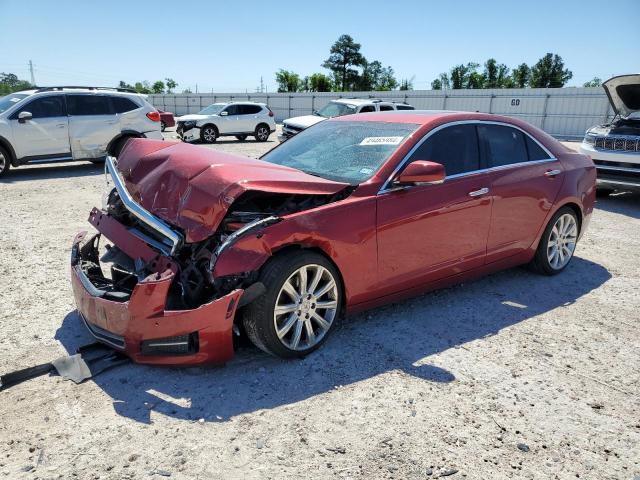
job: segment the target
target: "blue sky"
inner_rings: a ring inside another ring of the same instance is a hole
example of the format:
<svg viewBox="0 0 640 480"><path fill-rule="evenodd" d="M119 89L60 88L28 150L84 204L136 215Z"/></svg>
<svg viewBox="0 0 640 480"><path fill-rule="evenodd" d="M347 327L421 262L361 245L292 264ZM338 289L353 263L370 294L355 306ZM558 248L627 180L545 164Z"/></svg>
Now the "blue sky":
<svg viewBox="0 0 640 480"><path fill-rule="evenodd" d="M33 60L38 85L65 84L115 85L119 81L153 80L171 77L179 83L178 91L198 84L199 91L254 91L262 76L270 91L275 88L274 72L280 68L290 69L303 75L325 71L321 66L333 42L343 33L351 34L362 46L362 53L370 60L378 60L394 68L397 78L413 78L415 89L429 88L432 79L455 64L473 61L482 63L491 56L513 68L521 62L534 63L547 52L559 53L574 76L569 85L581 85L595 76L605 79L612 75L640 71L640 0L541 0L522 2L502 0L457 0L455 8L445 1L356 1L288 2L263 0L182 2L178 1L29 1L0 0L0 71L15 73L29 80L28 59Z"/></svg>

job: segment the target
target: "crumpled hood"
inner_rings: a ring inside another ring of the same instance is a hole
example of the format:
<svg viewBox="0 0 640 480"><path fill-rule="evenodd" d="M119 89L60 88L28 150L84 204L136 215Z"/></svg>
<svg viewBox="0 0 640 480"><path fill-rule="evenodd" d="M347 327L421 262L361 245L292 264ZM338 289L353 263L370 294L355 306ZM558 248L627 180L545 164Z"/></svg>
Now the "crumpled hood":
<svg viewBox="0 0 640 480"><path fill-rule="evenodd" d="M205 119L212 117L208 115L194 114L188 114L178 117L176 120L180 122L193 121L197 121Z"/></svg>
<svg viewBox="0 0 640 480"><path fill-rule="evenodd" d="M282 122L290 125L303 128L307 128L313 125L322 121L326 120L326 118L321 116L315 115L307 115L305 116L295 117L287 119Z"/></svg>
<svg viewBox="0 0 640 480"><path fill-rule="evenodd" d="M204 240L213 234L235 200L246 191L260 191L274 193L324 195L335 194L349 185L309 175L299 170L263 161L229 154L189 144L143 139L131 139L121 153L116 164L133 199L150 212L168 223L179 227L184 231L187 242L196 242Z"/></svg>
<svg viewBox="0 0 640 480"><path fill-rule="evenodd" d="M640 74L631 74L614 77L604 82L603 86L615 113L619 114L625 118L635 112L640 112Z"/></svg>

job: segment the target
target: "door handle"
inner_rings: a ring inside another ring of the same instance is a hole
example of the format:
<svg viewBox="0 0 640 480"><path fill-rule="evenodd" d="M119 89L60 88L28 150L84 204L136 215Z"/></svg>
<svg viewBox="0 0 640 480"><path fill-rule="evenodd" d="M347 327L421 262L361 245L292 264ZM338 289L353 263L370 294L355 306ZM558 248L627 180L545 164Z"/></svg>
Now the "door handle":
<svg viewBox="0 0 640 480"><path fill-rule="evenodd" d="M56 127L59 128L65 128L66 126L66 124L57 124Z"/></svg>
<svg viewBox="0 0 640 480"><path fill-rule="evenodd" d="M476 197L484 195L488 193L490 188L484 187L478 190L469 192L469 194L468 195L472 197Z"/></svg>
<svg viewBox="0 0 640 480"><path fill-rule="evenodd" d="M547 177L553 178L561 173L561 170L557 169L553 169L555 170L550 170L546 171L544 175Z"/></svg>

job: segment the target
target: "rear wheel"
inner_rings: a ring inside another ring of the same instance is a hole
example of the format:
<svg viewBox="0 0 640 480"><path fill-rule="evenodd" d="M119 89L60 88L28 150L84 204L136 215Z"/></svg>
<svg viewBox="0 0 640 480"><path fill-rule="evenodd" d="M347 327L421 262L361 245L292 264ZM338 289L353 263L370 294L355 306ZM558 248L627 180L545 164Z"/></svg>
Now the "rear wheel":
<svg viewBox="0 0 640 480"><path fill-rule="evenodd" d="M317 349L326 339L342 307L342 288L340 276L334 266L323 256L313 252L298 252L293 254L274 258L265 267L261 273L260 280L267 288L266 292L247 307L243 316L244 327L250 339L257 347L270 354L285 358L302 357Z"/></svg>
<svg viewBox="0 0 640 480"><path fill-rule="evenodd" d="M255 133L254 135L257 141L262 142L266 142L268 139L271 132L268 126L264 124L261 124L256 127Z"/></svg>
<svg viewBox="0 0 640 480"><path fill-rule="evenodd" d="M163 121L161 121L161 132L164 132L166 129L166 123Z"/></svg>
<svg viewBox="0 0 640 480"><path fill-rule="evenodd" d="M236 135L235 137L240 141L245 141L248 135L244 134L240 135Z"/></svg>
<svg viewBox="0 0 640 480"><path fill-rule="evenodd" d="M132 138L134 137L126 136L128 137L123 137L117 140L114 144L109 150L109 153L116 158L119 157L121 152L124 148L127 142Z"/></svg>
<svg viewBox="0 0 640 480"><path fill-rule="evenodd" d="M569 263L574 253L576 247L579 230L577 217L573 209L566 207L562 207L552 218L548 224L543 234L534 258L530 265L532 269L538 273L548 275L554 275L562 271Z"/></svg>
<svg viewBox="0 0 640 480"><path fill-rule="evenodd" d="M216 127L212 125L207 125L202 127L200 137L202 142L207 143L214 143L218 136L218 132Z"/></svg>
<svg viewBox="0 0 640 480"><path fill-rule="evenodd" d="M10 157L7 151L2 147L0 147L0 177L4 176L5 175L9 172L11 165Z"/></svg>

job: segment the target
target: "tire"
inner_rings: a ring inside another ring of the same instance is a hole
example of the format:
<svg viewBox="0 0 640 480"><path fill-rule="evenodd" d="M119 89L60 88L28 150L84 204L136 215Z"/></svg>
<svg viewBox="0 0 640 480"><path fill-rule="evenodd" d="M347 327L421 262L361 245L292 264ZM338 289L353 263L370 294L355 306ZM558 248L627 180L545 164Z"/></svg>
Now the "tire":
<svg viewBox="0 0 640 480"><path fill-rule="evenodd" d="M577 240L579 233L579 222L575 212L571 207L561 207L554 215L549 222L542 235L534 258L530 264L530 268L537 273L550 276L558 274L567 267L575 251ZM555 257L554 254L554 245L555 247Z"/></svg>
<svg viewBox="0 0 640 480"><path fill-rule="evenodd" d="M163 121L161 121L161 132L164 132L166 129L166 123Z"/></svg>
<svg viewBox="0 0 640 480"><path fill-rule="evenodd" d="M600 187L596 189L596 196L602 198L604 198L610 196L614 191L614 189L602 187Z"/></svg>
<svg viewBox="0 0 640 480"><path fill-rule="evenodd" d="M260 280L268 290L245 308L242 319L244 328L251 342L265 352L283 358L300 358L319 348L326 340L339 315L343 304L342 281L337 269L323 256L313 252L297 251L290 254L275 257L266 264L260 275ZM313 287L316 296L310 295L307 290ZM278 304L283 313L276 314L275 309ZM299 290L308 292L300 299ZM306 281L301 283L303 270ZM329 308L319 308L320 303ZM278 335L277 327L281 333ZM320 277L316 280L318 273Z"/></svg>
<svg viewBox="0 0 640 480"><path fill-rule="evenodd" d="M270 128L265 124L259 124L256 128L254 134L255 139L259 142L266 142L268 139L271 133Z"/></svg>
<svg viewBox="0 0 640 480"><path fill-rule="evenodd" d="M0 177L7 175L11 167L11 158L7 150L0 146Z"/></svg>
<svg viewBox="0 0 640 480"><path fill-rule="evenodd" d="M218 130L214 125L206 125L201 127L200 138L203 143L214 143L219 135Z"/></svg>
<svg viewBox="0 0 640 480"><path fill-rule="evenodd" d="M235 137L240 141L245 141L248 136L249 135L244 134L242 135L236 135Z"/></svg>

